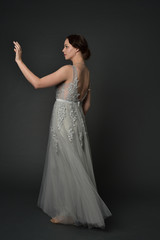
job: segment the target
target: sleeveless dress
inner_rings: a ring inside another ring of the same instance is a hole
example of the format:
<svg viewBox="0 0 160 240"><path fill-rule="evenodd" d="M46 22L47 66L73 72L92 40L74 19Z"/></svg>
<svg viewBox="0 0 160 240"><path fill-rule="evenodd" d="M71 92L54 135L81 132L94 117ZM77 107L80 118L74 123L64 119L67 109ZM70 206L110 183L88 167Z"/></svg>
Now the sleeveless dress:
<svg viewBox="0 0 160 240"><path fill-rule="evenodd" d="M42 179L37 205L49 216L53 218L55 217L63 223L69 224L66 219L72 219L75 226L82 226L90 228L95 227L105 229L105 224L104 219L113 215L112 214L99 195L97 189L92 163L91 153L85 117L82 107L82 103L86 96L87 92L82 100L79 102L78 83L78 74L75 65L71 65L73 69L73 77L72 82L68 83L63 82L56 86L56 100L53 107L50 123L48 143Z"/></svg>

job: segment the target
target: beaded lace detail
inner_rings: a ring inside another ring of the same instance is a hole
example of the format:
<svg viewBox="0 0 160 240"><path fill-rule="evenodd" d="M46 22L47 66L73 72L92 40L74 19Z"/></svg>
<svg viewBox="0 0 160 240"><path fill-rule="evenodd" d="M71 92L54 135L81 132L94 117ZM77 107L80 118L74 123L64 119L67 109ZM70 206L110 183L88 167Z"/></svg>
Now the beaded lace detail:
<svg viewBox="0 0 160 240"><path fill-rule="evenodd" d="M77 115L75 108L74 109L72 102L70 105L70 116L72 120L73 126L75 126L75 122L76 122L78 116Z"/></svg>
<svg viewBox="0 0 160 240"><path fill-rule="evenodd" d="M62 123L66 115L66 108L64 103L61 103L58 109L57 110L57 115L58 119L57 122L58 126L57 126L59 130L60 130Z"/></svg>
<svg viewBox="0 0 160 240"><path fill-rule="evenodd" d="M72 128L69 128L68 133L68 137L71 142L73 139L74 132Z"/></svg>
<svg viewBox="0 0 160 240"><path fill-rule="evenodd" d="M56 133L53 128L52 126L50 130L51 130L51 131L54 144L55 145L56 153L58 153L58 139Z"/></svg>

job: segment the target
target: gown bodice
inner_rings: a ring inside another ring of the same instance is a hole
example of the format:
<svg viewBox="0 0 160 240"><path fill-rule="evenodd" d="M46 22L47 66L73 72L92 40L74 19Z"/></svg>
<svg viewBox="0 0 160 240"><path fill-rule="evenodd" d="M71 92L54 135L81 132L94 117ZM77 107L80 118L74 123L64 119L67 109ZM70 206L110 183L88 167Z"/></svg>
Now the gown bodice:
<svg viewBox="0 0 160 240"><path fill-rule="evenodd" d="M68 82L63 82L57 85L56 94L56 99L63 99L68 101L79 102L77 101L83 102L83 101L87 95L88 89L87 90L84 96L81 101L79 98L80 93L78 93L78 81L79 81L76 67L74 66L76 65L72 65L73 69L73 77L72 82L66 83Z"/></svg>

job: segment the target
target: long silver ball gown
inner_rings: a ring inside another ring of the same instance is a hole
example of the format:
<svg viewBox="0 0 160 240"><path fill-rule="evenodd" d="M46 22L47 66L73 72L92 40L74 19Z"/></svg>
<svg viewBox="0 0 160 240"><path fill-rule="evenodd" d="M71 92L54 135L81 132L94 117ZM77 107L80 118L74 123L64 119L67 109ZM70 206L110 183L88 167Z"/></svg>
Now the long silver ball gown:
<svg viewBox="0 0 160 240"><path fill-rule="evenodd" d="M113 215L112 214L109 209L101 198L98 193L93 169L90 146L85 117L82 107L82 101L86 98L87 92L81 102L78 98L79 94L78 92L78 73L75 65L71 65L73 69L73 78L71 83L62 82L57 88L56 93L56 100L53 107L50 123L49 134L46 156L40 190L37 204L46 214L52 218L56 217L62 223L67 224L70 222L66 219L72 219L75 226L84 226L90 228L95 227L105 229L105 224L104 219Z"/></svg>

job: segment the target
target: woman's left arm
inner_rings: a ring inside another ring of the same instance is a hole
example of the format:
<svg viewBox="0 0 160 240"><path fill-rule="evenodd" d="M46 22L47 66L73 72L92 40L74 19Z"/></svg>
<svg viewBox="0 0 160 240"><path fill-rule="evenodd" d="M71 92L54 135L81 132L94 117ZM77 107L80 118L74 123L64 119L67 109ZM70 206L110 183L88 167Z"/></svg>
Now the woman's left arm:
<svg viewBox="0 0 160 240"><path fill-rule="evenodd" d="M40 78L30 71L28 67L23 63L22 58L22 51L21 47L18 42L12 42L15 44L14 48L15 46L14 52L15 50L16 54L15 60L18 66L27 80L32 84L35 89L42 88L50 87L58 84L63 81L65 81L68 77L68 65L63 66L56 71L48 75L41 78Z"/></svg>

